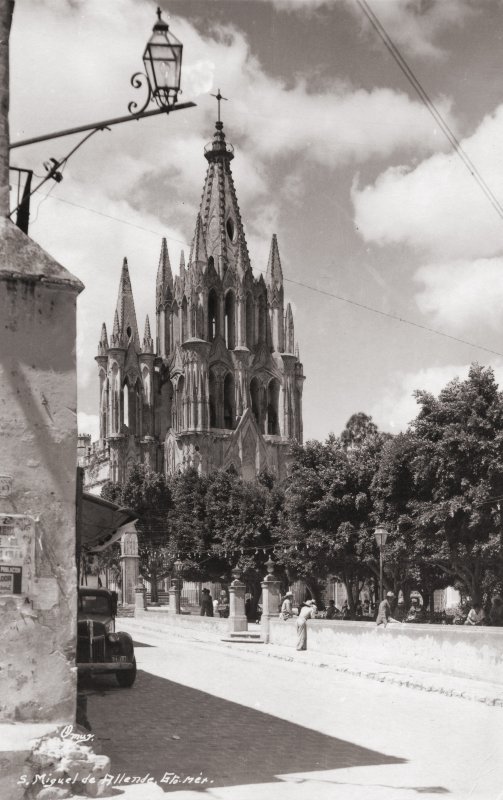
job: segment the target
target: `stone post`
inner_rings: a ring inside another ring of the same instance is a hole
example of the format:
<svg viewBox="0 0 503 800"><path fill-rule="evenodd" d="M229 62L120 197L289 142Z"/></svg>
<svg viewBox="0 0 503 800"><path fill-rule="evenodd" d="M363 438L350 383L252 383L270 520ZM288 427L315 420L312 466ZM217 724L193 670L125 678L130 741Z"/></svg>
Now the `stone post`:
<svg viewBox="0 0 503 800"><path fill-rule="evenodd" d="M181 614L180 600L181 596L181 579L177 577L171 579L171 585L169 589L169 610L178 615Z"/></svg>
<svg viewBox="0 0 503 800"><path fill-rule="evenodd" d="M123 605L136 605L136 589L139 577L139 566L138 543L137 535L134 523L124 526L124 531L121 540L121 554L120 558L121 562L122 580L122 601Z"/></svg>
<svg viewBox="0 0 503 800"><path fill-rule="evenodd" d="M236 566L232 572L234 579L231 583L229 589L230 599L229 603L230 607L229 615L228 628L229 632L239 632L246 631L248 627L247 618L245 612L245 594L246 586L240 579L240 571Z"/></svg>
<svg viewBox="0 0 503 800"><path fill-rule="evenodd" d="M136 586L135 593L135 611L141 610L140 611L146 610L147 606L146 605L146 593L143 585L140 580Z"/></svg>
<svg viewBox="0 0 503 800"><path fill-rule="evenodd" d="M261 628L262 635L265 643L269 643L270 639L270 619L278 617L279 613L280 597L280 582L274 577L274 563L270 556L266 564L268 574L261 583L262 591L262 605Z"/></svg>

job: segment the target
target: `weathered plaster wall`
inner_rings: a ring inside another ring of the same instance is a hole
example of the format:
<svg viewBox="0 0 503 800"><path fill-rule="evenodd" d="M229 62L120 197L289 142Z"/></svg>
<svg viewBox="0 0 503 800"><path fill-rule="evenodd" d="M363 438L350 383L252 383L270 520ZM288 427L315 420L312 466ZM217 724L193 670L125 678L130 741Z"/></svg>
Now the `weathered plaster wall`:
<svg viewBox="0 0 503 800"><path fill-rule="evenodd" d="M379 663L384 665L410 667L416 670L422 670L503 684L503 629L498 628L432 625L391 624L384 628L373 623L342 621L313 620L308 622L308 648L315 651L347 657L365 663ZM270 643L293 646L296 640L295 619L284 621L277 619L270 621Z"/></svg>
<svg viewBox="0 0 503 800"><path fill-rule="evenodd" d="M0 498L0 514L29 515L35 519L35 543L34 578L25 594L0 594L0 611L2 646L0 653L0 720L67 722L73 720L75 711L75 667L76 595L75 537L76 445L77 440L75 339L76 333L76 296L83 286L7 220L0 220L0 474L12 476L12 494Z"/></svg>

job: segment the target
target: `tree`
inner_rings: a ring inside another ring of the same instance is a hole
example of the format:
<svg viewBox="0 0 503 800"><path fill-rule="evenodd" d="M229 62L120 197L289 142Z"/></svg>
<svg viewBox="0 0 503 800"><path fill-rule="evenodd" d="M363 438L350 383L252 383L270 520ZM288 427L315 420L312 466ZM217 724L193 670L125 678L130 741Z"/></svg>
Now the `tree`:
<svg viewBox="0 0 503 800"><path fill-rule="evenodd" d="M368 415L360 414L352 416L340 437L330 436L324 444L316 441L308 442L305 447L294 445L292 449L293 459L290 478L285 493L285 516L278 544L286 549L284 560L291 576L303 578L315 599L319 600L320 580L326 580L331 574L336 576L345 584L350 612L354 613L360 591L369 572L365 557L372 548L373 534L373 504L370 490L372 479L377 468L382 447L388 436L380 433Z"/></svg>
<svg viewBox="0 0 503 800"><path fill-rule="evenodd" d="M473 600L480 601L485 581L490 570L501 572L503 551L501 511L493 499L503 496L503 401L491 369L472 364L466 381L454 380L441 391L438 398L424 391L415 393L421 410L411 427L417 442L417 450L412 465L415 498L410 503L411 514L425 541L432 563L452 579L459 578Z"/></svg>
<svg viewBox="0 0 503 800"><path fill-rule="evenodd" d="M151 602L158 602L158 582L170 574L175 559L178 542L177 531L171 523L170 516L173 506L170 487L164 476L152 470L144 464L133 464L127 479L123 485L110 483L103 488L102 496L121 505L132 509L138 516L136 527L138 535L139 569L143 578L151 583Z"/></svg>

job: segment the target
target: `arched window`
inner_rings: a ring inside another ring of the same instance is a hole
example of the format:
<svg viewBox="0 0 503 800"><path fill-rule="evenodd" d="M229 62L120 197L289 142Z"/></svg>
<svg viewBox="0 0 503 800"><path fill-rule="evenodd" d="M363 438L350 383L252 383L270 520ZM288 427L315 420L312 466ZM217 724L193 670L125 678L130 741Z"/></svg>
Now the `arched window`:
<svg viewBox="0 0 503 800"><path fill-rule="evenodd" d="M253 378L250 384L251 409L259 428L263 433L262 418L260 404L261 395L260 388L260 384L257 378Z"/></svg>
<svg viewBox="0 0 503 800"><path fill-rule="evenodd" d="M280 435L278 416L279 384L277 380L272 379L269 383L267 391L267 433L270 435Z"/></svg>
<svg viewBox="0 0 503 800"><path fill-rule="evenodd" d="M215 289L211 289L208 296L208 341L214 341L218 332L218 296Z"/></svg>
<svg viewBox="0 0 503 800"><path fill-rule="evenodd" d="M266 299L264 294L262 294L259 299L258 332L258 342L263 343L267 342L267 306Z"/></svg>
<svg viewBox="0 0 503 800"><path fill-rule="evenodd" d="M172 307L171 320L171 333L170 340L172 344L173 348L180 342L179 313L178 303L175 300Z"/></svg>
<svg viewBox="0 0 503 800"><path fill-rule="evenodd" d="M181 309L182 319L182 334L181 343L185 342L188 337L188 306L186 297L184 297L182 301Z"/></svg>
<svg viewBox="0 0 503 800"><path fill-rule="evenodd" d="M142 387L140 379L137 379L134 389L135 406L134 427L134 433L139 436L142 435Z"/></svg>
<svg viewBox="0 0 503 800"><path fill-rule="evenodd" d="M212 256L211 255L208 259L208 269L214 269L214 257Z"/></svg>
<svg viewBox="0 0 503 800"><path fill-rule="evenodd" d="M129 388L126 382L123 386L122 394L123 414L122 413L123 424L129 427Z"/></svg>
<svg viewBox="0 0 503 800"><path fill-rule="evenodd" d="M217 418L217 382L213 371L210 370L209 377L209 427L214 428L218 427Z"/></svg>
<svg viewBox="0 0 503 800"><path fill-rule="evenodd" d="M251 349L255 343L254 319L255 311L252 293L248 292L246 296L246 346Z"/></svg>
<svg viewBox="0 0 503 800"><path fill-rule="evenodd" d="M174 423L175 430L182 430L185 428L184 409L184 379L182 375L178 381L177 385L176 394L176 419Z"/></svg>
<svg viewBox="0 0 503 800"><path fill-rule="evenodd" d="M233 290L229 290L226 295L225 300L225 340L227 349L233 350L235 346L235 299Z"/></svg>
<svg viewBox="0 0 503 800"><path fill-rule="evenodd" d="M196 336L200 339L204 339L204 310L202 300L199 300L197 305L196 322Z"/></svg>
<svg viewBox="0 0 503 800"><path fill-rule="evenodd" d="M118 433L120 428L120 390L118 374L118 367L115 362L112 367L111 374L112 409L111 433Z"/></svg>
<svg viewBox="0 0 503 800"><path fill-rule="evenodd" d="M101 393L100 402L100 439L106 438L108 433L107 427L108 415L109 391L109 383L106 377L104 370L100 370L100 389Z"/></svg>
<svg viewBox="0 0 503 800"><path fill-rule="evenodd" d="M235 422L235 388L234 379L231 373L227 373L224 382L224 427L228 429L233 429Z"/></svg>

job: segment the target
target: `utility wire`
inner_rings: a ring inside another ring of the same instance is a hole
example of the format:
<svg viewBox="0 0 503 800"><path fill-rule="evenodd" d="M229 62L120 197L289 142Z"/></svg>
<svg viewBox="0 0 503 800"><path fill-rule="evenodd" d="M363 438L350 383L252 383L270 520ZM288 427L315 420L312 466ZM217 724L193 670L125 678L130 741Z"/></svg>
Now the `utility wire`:
<svg viewBox="0 0 503 800"><path fill-rule="evenodd" d="M384 311L336 293L321 289L306 283L285 277L283 281L340 301L369 312L424 331L456 342L503 358L503 353L473 342L455 336L423 324L408 319L399 315ZM162 237L163 233L128 221L59 197L51 196L52 199L103 217L157 236ZM173 237L165 236L168 240L181 244L190 250L190 245L186 242ZM255 268L257 272L265 274L266 270Z"/></svg>
<svg viewBox="0 0 503 800"><path fill-rule="evenodd" d="M435 120L456 153L479 186L499 216L503 219L503 207L487 184L482 176L468 155L463 149L459 141L437 108L392 40L381 22L365 0L356 0L359 6L397 64L417 93L421 100Z"/></svg>

